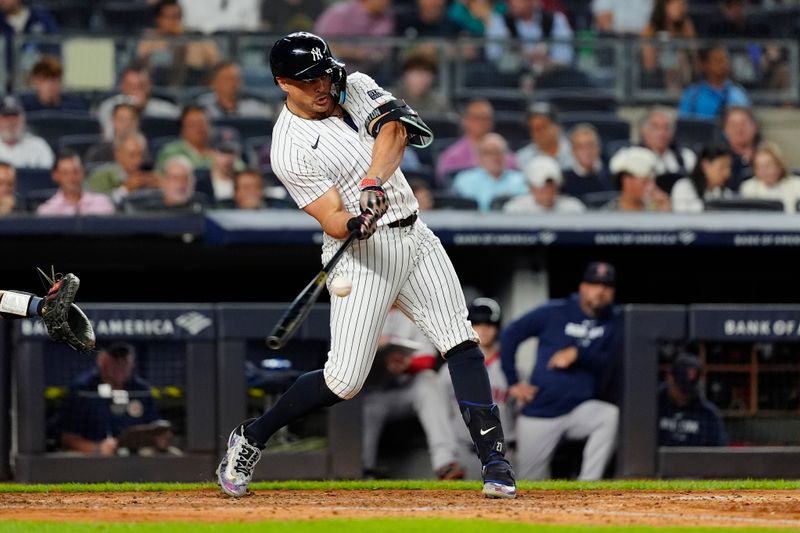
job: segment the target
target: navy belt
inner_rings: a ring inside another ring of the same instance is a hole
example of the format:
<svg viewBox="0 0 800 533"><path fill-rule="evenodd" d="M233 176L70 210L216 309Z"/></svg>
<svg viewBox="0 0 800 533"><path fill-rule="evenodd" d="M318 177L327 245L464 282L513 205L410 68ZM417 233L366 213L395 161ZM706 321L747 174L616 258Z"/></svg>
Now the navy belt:
<svg viewBox="0 0 800 533"><path fill-rule="evenodd" d="M391 228L399 228L412 226L416 221L418 217L416 213L413 214L403 219L392 222L386 225Z"/></svg>

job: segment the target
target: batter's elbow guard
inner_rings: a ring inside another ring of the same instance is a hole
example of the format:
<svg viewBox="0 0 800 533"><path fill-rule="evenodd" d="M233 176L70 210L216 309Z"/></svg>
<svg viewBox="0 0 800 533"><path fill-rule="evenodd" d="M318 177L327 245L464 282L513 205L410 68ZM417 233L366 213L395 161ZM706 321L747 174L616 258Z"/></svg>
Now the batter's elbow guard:
<svg viewBox="0 0 800 533"><path fill-rule="evenodd" d="M434 136L432 131L412 108L402 100L393 100L378 107L366 118L365 125L369 134L376 138L384 124L394 121L400 121L405 127L409 145L418 148L424 148L430 145L433 141Z"/></svg>

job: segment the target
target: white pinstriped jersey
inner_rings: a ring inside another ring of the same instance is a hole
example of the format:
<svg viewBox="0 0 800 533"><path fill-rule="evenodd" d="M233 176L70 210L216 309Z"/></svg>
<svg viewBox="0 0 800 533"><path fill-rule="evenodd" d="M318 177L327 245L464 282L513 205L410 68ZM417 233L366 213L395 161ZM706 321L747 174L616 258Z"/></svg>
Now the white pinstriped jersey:
<svg viewBox="0 0 800 533"><path fill-rule="evenodd" d="M372 159L373 137L367 133L365 123L369 114L377 107L395 99L390 93L379 87L373 79L362 73L356 72L348 76L343 107L349 114L357 132L341 118L333 116L322 120L306 119L294 114L284 105L273 128L271 151L271 164L273 170L301 209L319 198L332 187L336 187L343 201L345 210L355 215L360 213L358 184L366 175ZM418 204L402 172L398 169L384 184L389 206L388 211L377 223L381 226L405 218L417 211Z"/></svg>

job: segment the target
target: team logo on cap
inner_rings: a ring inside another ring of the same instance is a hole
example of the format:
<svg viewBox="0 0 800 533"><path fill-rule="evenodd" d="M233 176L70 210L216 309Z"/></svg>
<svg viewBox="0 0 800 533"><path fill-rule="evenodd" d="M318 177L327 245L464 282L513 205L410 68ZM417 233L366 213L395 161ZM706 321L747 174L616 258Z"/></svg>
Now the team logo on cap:
<svg viewBox="0 0 800 533"><path fill-rule="evenodd" d="M319 47L315 47L311 49L311 54L314 61L319 61L323 59L323 54Z"/></svg>

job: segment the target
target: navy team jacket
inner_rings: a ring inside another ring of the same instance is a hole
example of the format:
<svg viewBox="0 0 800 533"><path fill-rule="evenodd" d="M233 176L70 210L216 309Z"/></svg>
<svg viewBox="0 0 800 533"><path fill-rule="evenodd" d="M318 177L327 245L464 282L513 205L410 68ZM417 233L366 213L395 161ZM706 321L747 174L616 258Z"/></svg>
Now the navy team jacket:
<svg viewBox="0 0 800 533"><path fill-rule="evenodd" d="M598 393L614 364L621 328L618 308L611 306L599 316L594 318L588 316L580 309L577 292L566 299L551 301L531 311L508 326L501 334L501 353L502 367L510 386L520 381L516 369L516 354L519 344L531 337L539 338L535 367L529 382L539 388L534 400L523 407L521 412L524 416L551 418L567 414L584 401L597 398ZM567 369L548 369L547 364L554 352L571 346L578 347L578 359Z"/></svg>

